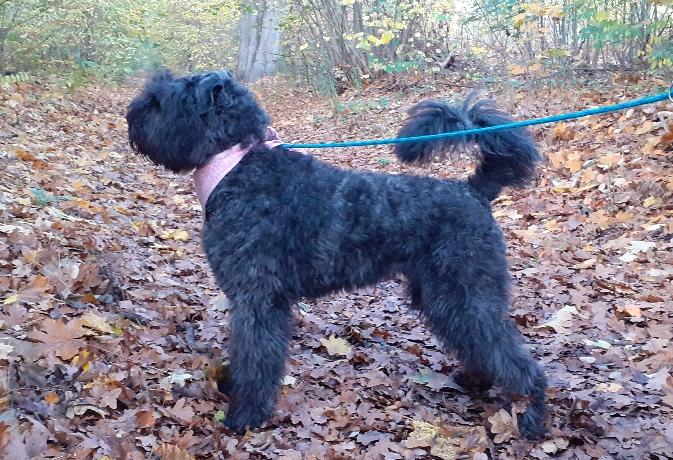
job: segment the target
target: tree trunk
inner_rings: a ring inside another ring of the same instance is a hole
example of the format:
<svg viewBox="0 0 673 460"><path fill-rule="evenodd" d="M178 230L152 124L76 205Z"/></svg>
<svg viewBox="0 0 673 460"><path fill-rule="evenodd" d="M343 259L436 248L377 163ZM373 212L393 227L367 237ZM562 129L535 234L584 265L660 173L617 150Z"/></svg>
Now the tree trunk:
<svg viewBox="0 0 673 460"><path fill-rule="evenodd" d="M237 73L238 78L244 81L253 82L264 76L271 75L277 71L277 64L280 52L280 40L281 36L279 25L284 13L284 5L283 0L252 0L243 5L244 10L240 20L240 46L238 58Z"/></svg>

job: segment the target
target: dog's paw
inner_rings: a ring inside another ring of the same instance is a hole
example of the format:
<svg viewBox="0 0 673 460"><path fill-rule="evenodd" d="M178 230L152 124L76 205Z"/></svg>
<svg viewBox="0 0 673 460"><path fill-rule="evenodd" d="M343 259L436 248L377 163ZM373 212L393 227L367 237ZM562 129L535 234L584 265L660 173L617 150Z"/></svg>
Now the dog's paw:
<svg viewBox="0 0 673 460"><path fill-rule="evenodd" d="M239 435L243 435L249 427L245 423L231 418L227 418L224 422L225 427L235 434Z"/></svg>
<svg viewBox="0 0 673 460"><path fill-rule="evenodd" d="M519 430L521 435L527 439L531 441L540 441L544 439L547 432L546 428L541 424L523 424L519 420Z"/></svg>
<svg viewBox="0 0 673 460"><path fill-rule="evenodd" d="M247 411L243 412L239 411L234 411L236 412L227 414L224 424L229 430L238 435L244 434L249 429L253 429L261 427L267 417Z"/></svg>
<svg viewBox="0 0 673 460"><path fill-rule="evenodd" d="M539 441L545 438L547 431L543 420L543 416L532 407L530 407L523 413L518 416L518 423L519 431L522 436L531 441Z"/></svg>

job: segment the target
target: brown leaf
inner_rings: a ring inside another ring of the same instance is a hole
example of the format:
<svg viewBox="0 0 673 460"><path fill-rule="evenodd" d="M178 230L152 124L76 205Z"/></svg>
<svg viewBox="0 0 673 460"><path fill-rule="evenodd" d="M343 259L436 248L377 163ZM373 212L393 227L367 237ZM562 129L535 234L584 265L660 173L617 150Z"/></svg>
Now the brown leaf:
<svg viewBox="0 0 673 460"><path fill-rule="evenodd" d="M18 299L26 303L37 304L51 299L52 297L50 293L53 288L50 283L48 278L43 276L37 275L25 286L18 291Z"/></svg>
<svg viewBox="0 0 673 460"><path fill-rule="evenodd" d="M135 418L137 427L141 429L144 428L150 428L154 426L156 422L156 416L154 411L148 410L144 410L137 412Z"/></svg>
<svg viewBox="0 0 673 460"><path fill-rule="evenodd" d="M11 438L10 427L4 422L0 422L0 453L4 450L7 445L8 445Z"/></svg>
<svg viewBox="0 0 673 460"><path fill-rule="evenodd" d="M510 439L517 437L519 432L516 417L514 416L504 409L500 409L500 411L487 419L491 424L491 432L496 435L494 439L494 443L502 443L507 441Z"/></svg>
<svg viewBox="0 0 673 460"><path fill-rule="evenodd" d="M553 136L554 140L559 140L568 141L574 139L574 133L569 127L567 123L559 123L554 126L553 131Z"/></svg>
<svg viewBox="0 0 673 460"><path fill-rule="evenodd" d="M5 326L10 327L19 326L24 324L27 317L27 310L23 307L16 304L11 304L2 308L5 311L0 311L0 324L4 323Z"/></svg>
<svg viewBox="0 0 673 460"><path fill-rule="evenodd" d="M195 457L187 451L175 445L167 444L162 444L159 450L161 460L195 460Z"/></svg>
<svg viewBox="0 0 673 460"><path fill-rule="evenodd" d="M33 329L28 335L28 337L43 343L44 347L42 349L44 353L53 353L65 360L69 360L78 353L79 349L85 346L84 341L78 338L85 336L86 332L82 327L80 321L72 320L67 323L49 318L45 318L40 329Z"/></svg>
<svg viewBox="0 0 673 460"><path fill-rule="evenodd" d="M195 412L193 408L186 405L186 398L182 398L178 400L173 408L169 408L163 409L167 414L185 423L189 424L193 419Z"/></svg>
<svg viewBox="0 0 673 460"><path fill-rule="evenodd" d="M78 276L75 282L75 288L77 292L87 291L100 286L103 281L100 275L100 271L98 265L89 263L80 265Z"/></svg>
<svg viewBox="0 0 673 460"><path fill-rule="evenodd" d="M117 401L122 392L122 388L115 388L102 392L98 397L98 403L100 407L108 407L112 409L117 409Z"/></svg>

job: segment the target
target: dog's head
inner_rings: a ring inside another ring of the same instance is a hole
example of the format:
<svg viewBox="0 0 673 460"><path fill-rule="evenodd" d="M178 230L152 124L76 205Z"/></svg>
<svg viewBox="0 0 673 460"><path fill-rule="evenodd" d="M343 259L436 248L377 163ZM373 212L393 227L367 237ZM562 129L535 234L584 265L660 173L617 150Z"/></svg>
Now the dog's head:
<svg viewBox="0 0 673 460"><path fill-rule="evenodd" d="M253 94L245 87L233 79L228 72L222 71L176 78L167 70L152 77L143 90L131 103L126 114L130 144L134 151L175 172L182 172L203 166L214 155L237 144L245 146L265 139L265 129L270 123L270 118L258 104Z"/></svg>

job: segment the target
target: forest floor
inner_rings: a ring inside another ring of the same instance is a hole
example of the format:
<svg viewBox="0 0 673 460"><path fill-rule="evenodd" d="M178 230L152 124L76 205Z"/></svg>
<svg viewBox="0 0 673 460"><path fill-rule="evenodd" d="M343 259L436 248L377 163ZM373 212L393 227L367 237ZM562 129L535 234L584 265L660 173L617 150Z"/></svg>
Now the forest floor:
<svg viewBox="0 0 673 460"><path fill-rule="evenodd" d="M287 364L287 374L274 418L263 429L240 436L229 435L220 423L227 409L227 398L216 391L210 378L227 355L227 303L212 280L200 246L201 215L189 177L169 173L130 153L123 114L138 86L94 86L69 94L51 85L23 84L0 88L0 459L13 460L36 458L100 459L385 459L460 458L673 459L673 162L671 124L660 123L659 112L673 110L671 102L534 129L547 161L537 182L524 190L506 191L492 207L506 235L514 289L511 314L549 379L549 436L537 444L518 438L513 415L504 410L495 388L482 395L466 394L451 378L459 363L444 352L408 307L401 280L387 280L371 288L300 302L295 311L296 329ZM402 76L396 81L382 80L332 101L272 78L254 88L284 141L329 141L393 136L410 104L429 97L460 97L466 90L444 82ZM630 84L485 90L519 118L537 117L635 98L666 86L666 82L649 80ZM320 159L346 168L464 179L474 166L468 162L436 163L424 168L402 166L386 147L313 151Z"/></svg>

